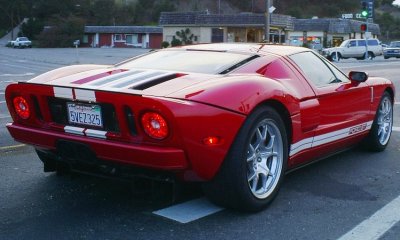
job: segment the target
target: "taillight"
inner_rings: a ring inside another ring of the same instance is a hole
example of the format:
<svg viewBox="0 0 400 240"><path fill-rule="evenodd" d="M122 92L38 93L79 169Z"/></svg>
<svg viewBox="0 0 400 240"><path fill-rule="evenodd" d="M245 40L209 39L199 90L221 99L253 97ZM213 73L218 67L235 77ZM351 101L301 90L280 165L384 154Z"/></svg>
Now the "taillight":
<svg viewBox="0 0 400 240"><path fill-rule="evenodd" d="M30 110L28 103L26 99L20 96L13 98L13 102L14 108L18 116L23 119L27 119L29 118L31 113Z"/></svg>
<svg viewBox="0 0 400 240"><path fill-rule="evenodd" d="M167 122L164 117L157 113L153 112L149 112L142 115L141 121L144 131L151 137L155 139L161 140L166 138L168 136L169 132L168 126Z"/></svg>

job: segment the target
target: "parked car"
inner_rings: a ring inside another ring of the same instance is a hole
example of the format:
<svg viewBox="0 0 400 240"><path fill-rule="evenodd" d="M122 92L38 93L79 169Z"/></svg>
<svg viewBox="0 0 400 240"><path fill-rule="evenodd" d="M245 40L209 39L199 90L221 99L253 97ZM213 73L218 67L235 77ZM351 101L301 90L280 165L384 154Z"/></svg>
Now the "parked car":
<svg viewBox="0 0 400 240"><path fill-rule="evenodd" d="M400 41L394 41L390 43L389 47L386 48L383 53L384 57L384 59L387 59L393 57L400 58Z"/></svg>
<svg viewBox="0 0 400 240"><path fill-rule="evenodd" d="M342 44L338 47L324 49L322 52L323 56L332 61L339 61L340 59L355 58L359 60L365 59L367 54L367 59L372 59L383 54L383 50L381 45L378 39L350 39L342 42ZM366 43L368 46L368 52L366 52Z"/></svg>
<svg viewBox="0 0 400 240"><path fill-rule="evenodd" d="M11 41L11 46L14 48L24 48L26 47L31 48L32 46L32 42L26 37L17 37L15 41Z"/></svg>
<svg viewBox="0 0 400 240"><path fill-rule="evenodd" d="M393 105L395 90L391 81L378 77L369 77L365 72L350 72L348 77L322 56L307 48L258 44L228 44L224 43L188 46L154 51L115 65L82 65L65 67L45 73L27 82L13 83L6 88L5 97L13 122L7 124L8 132L18 141L34 146L45 170L62 172L68 169L116 177L144 176L167 180L202 181L207 196L215 203L227 207L256 212L266 207L276 197L286 172L354 146L362 141L372 151L384 151L391 136L393 120Z"/></svg>

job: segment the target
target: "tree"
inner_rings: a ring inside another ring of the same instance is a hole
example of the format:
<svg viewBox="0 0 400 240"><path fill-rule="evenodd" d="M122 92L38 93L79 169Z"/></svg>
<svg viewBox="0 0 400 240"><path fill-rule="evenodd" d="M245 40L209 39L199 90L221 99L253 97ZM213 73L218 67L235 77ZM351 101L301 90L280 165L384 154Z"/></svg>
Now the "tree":
<svg viewBox="0 0 400 240"><path fill-rule="evenodd" d="M192 34L189 28L186 28L184 31L183 29L181 30L176 32L176 36L180 38L180 40L182 43L184 45L193 44L194 34Z"/></svg>
<svg viewBox="0 0 400 240"><path fill-rule="evenodd" d="M29 4L29 0L0 0L0 30L2 29L8 31L10 31L14 29L17 25L21 23L24 18L24 17L28 15ZM14 36L12 31L11 37L13 40Z"/></svg>
<svg viewBox="0 0 400 240"><path fill-rule="evenodd" d="M85 21L86 20L72 16L67 18L63 18L59 17L50 22L50 27L43 30L37 38L39 42L39 47L71 47L74 41L82 38L84 31Z"/></svg>

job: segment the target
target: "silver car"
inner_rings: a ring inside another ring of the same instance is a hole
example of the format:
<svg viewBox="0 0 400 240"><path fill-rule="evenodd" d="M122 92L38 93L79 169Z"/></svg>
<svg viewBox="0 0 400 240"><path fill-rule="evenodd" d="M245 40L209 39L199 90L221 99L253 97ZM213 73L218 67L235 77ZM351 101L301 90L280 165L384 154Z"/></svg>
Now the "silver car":
<svg viewBox="0 0 400 240"><path fill-rule="evenodd" d="M385 59L387 59L393 57L400 58L400 41L392 41L389 46L384 50L383 54Z"/></svg>

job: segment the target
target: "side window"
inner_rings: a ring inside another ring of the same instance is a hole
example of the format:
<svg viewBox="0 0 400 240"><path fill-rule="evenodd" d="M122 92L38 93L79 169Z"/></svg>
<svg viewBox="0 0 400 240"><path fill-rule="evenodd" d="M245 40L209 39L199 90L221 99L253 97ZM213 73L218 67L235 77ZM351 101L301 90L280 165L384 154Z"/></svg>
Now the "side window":
<svg viewBox="0 0 400 240"><path fill-rule="evenodd" d="M358 46L366 46L366 41L364 40L358 40L357 43L358 41Z"/></svg>
<svg viewBox="0 0 400 240"><path fill-rule="evenodd" d="M355 41L350 41L349 43L349 47L356 47L357 46L357 42Z"/></svg>
<svg viewBox="0 0 400 240"><path fill-rule="evenodd" d="M332 83L341 82L341 80L336 77L332 71L331 67L328 67L327 63L313 53L311 52L303 52L289 56L302 71L303 75L314 85L317 87L322 87L328 85Z"/></svg>
<svg viewBox="0 0 400 240"><path fill-rule="evenodd" d="M371 46L378 46L379 44L377 40L373 39L369 40L368 41L368 45Z"/></svg>

